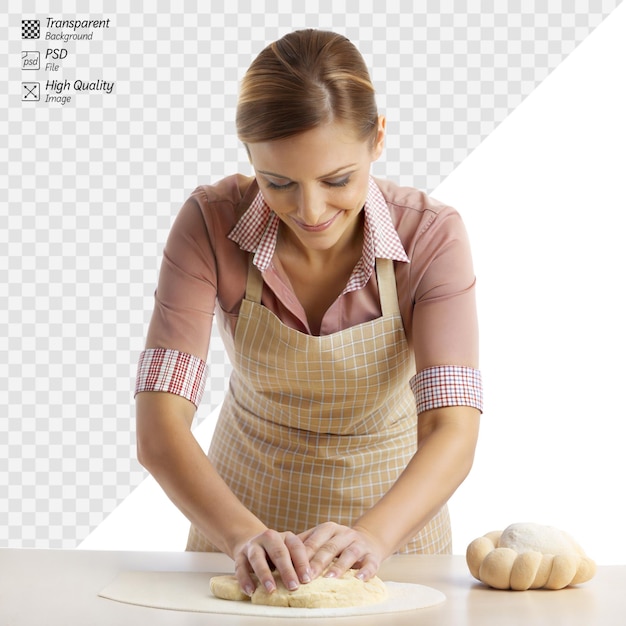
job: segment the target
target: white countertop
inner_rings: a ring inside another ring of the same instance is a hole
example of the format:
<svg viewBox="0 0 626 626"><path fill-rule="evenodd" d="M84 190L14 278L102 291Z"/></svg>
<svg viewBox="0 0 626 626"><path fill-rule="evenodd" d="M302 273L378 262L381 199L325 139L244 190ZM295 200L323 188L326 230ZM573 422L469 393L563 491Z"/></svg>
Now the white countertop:
<svg viewBox="0 0 626 626"><path fill-rule="evenodd" d="M233 571L233 562L225 555L205 553L171 553L0 549L0 626L91 626L230 625L253 624L259 626L276 625L276 619L203 613L168 611L124 604L102 598L96 595L122 571L196 571L226 573ZM472 578L462 556L397 556L385 561L379 573L383 579L417 583L438 589L447 596L446 603L434 607L408 612L365 617L341 617L334 620L344 626L380 626L382 619L386 625L488 626L543 625L591 626L624 625L626 618L626 566L600 566L594 579L583 585L558 591L541 590L520 592L489 590ZM327 624L334 619L305 619L307 626Z"/></svg>

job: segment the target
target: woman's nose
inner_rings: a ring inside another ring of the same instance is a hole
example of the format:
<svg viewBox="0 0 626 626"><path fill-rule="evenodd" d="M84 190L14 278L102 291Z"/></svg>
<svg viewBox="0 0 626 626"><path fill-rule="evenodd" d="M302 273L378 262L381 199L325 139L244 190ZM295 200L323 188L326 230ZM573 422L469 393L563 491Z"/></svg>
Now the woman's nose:
<svg viewBox="0 0 626 626"><path fill-rule="evenodd" d="M297 211L298 219L306 225L316 225L323 218L325 211L325 203L321 194L311 190L303 189L299 195Z"/></svg>

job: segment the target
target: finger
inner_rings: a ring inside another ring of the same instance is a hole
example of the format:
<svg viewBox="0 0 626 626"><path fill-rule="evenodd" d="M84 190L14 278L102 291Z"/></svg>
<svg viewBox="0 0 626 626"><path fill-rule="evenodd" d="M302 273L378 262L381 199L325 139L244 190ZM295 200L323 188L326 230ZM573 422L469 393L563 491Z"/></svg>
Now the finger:
<svg viewBox="0 0 626 626"><path fill-rule="evenodd" d="M310 560L312 575L315 577L321 574L333 563L334 559L340 556L348 546L352 543L352 539L344 533L333 537L321 546Z"/></svg>
<svg viewBox="0 0 626 626"><path fill-rule="evenodd" d="M325 574L325 577L341 577L350 569L356 568L360 571L356 572L356 577L365 581L373 577L379 568L379 561L369 550L365 544L355 541L346 548L330 566Z"/></svg>
<svg viewBox="0 0 626 626"><path fill-rule="evenodd" d="M304 545L307 552L308 557L312 556L313 552L310 546L309 541L310 538L316 530L316 528L312 528L298 534L297 536Z"/></svg>
<svg viewBox="0 0 626 626"><path fill-rule="evenodd" d="M353 543L344 549L335 561L331 563L324 575L327 578L338 578L344 575L362 555L354 543Z"/></svg>
<svg viewBox="0 0 626 626"><path fill-rule="evenodd" d="M244 593L249 596L252 596L256 588L256 583L252 578L250 574L249 565L246 555L240 553L238 557L235 560L235 574L239 584Z"/></svg>
<svg viewBox="0 0 626 626"><path fill-rule="evenodd" d="M340 528L337 524L331 522L327 522L297 535L303 542L307 552L307 556L310 561L326 543L330 541ZM311 571L313 578L320 574L322 570L316 571Z"/></svg>
<svg viewBox="0 0 626 626"><path fill-rule="evenodd" d="M312 579L309 560L307 550L302 541L299 537L292 533L289 532L284 535L284 541L286 546L289 551L292 563L300 582L307 583L311 581Z"/></svg>
<svg viewBox="0 0 626 626"><path fill-rule="evenodd" d="M279 534L273 531L266 531L258 536L245 547L244 553L249 565L249 570L251 569L268 592L271 593L276 589L276 584L271 572L268 562L268 557L272 559L271 552L277 553L276 547L276 542L284 547Z"/></svg>
<svg viewBox="0 0 626 626"><path fill-rule="evenodd" d="M293 533L287 533L281 534L274 531L268 531L264 534L269 540L264 546L267 558L269 558L279 573L286 588L290 590L294 590L298 588L300 583L299 576L295 569L291 553L286 543L287 539L298 554L296 558L300 567L304 564L304 568L307 569L308 559L306 559L306 552L303 545L301 544L299 554L297 549L300 542ZM271 593L274 590L266 585L266 589Z"/></svg>
<svg viewBox="0 0 626 626"><path fill-rule="evenodd" d="M356 577L366 582L372 578L376 575L379 569L380 565L380 561L371 554L369 554L361 561L359 570L356 575Z"/></svg>

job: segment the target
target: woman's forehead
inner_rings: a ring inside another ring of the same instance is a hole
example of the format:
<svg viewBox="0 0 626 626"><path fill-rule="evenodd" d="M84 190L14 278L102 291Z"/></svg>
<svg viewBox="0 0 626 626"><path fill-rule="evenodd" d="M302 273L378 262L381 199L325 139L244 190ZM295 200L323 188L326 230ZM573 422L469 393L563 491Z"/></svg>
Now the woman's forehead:
<svg viewBox="0 0 626 626"><path fill-rule="evenodd" d="M349 167L358 167L366 158L369 152L369 143L358 138L354 130L347 123L333 122L290 137L278 140L248 144L248 149L252 163L257 171L291 178L288 173L302 172L319 177L334 175Z"/></svg>

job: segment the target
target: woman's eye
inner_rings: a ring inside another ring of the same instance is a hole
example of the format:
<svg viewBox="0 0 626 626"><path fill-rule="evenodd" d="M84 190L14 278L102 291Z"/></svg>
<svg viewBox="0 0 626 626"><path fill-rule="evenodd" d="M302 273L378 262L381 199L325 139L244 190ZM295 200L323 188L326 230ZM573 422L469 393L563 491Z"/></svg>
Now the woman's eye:
<svg viewBox="0 0 626 626"><path fill-rule="evenodd" d="M269 180L267 182L267 188L275 190L286 190L294 186L295 183L293 181L283 184L278 184ZM350 179L350 177L335 181L324 181L324 185L328 187L335 188L343 187L347 185Z"/></svg>
<svg viewBox="0 0 626 626"><path fill-rule="evenodd" d="M338 181L326 181L325 184L330 187L343 187L347 185L350 179L349 180L349 177Z"/></svg>
<svg viewBox="0 0 626 626"><path fill-rule="evenodd" d="M293 185L293 182L291 182L281 185L274 183L270 181L267 181L267 184L268 188L276 190L285 190L289 188Z"/></svg>

